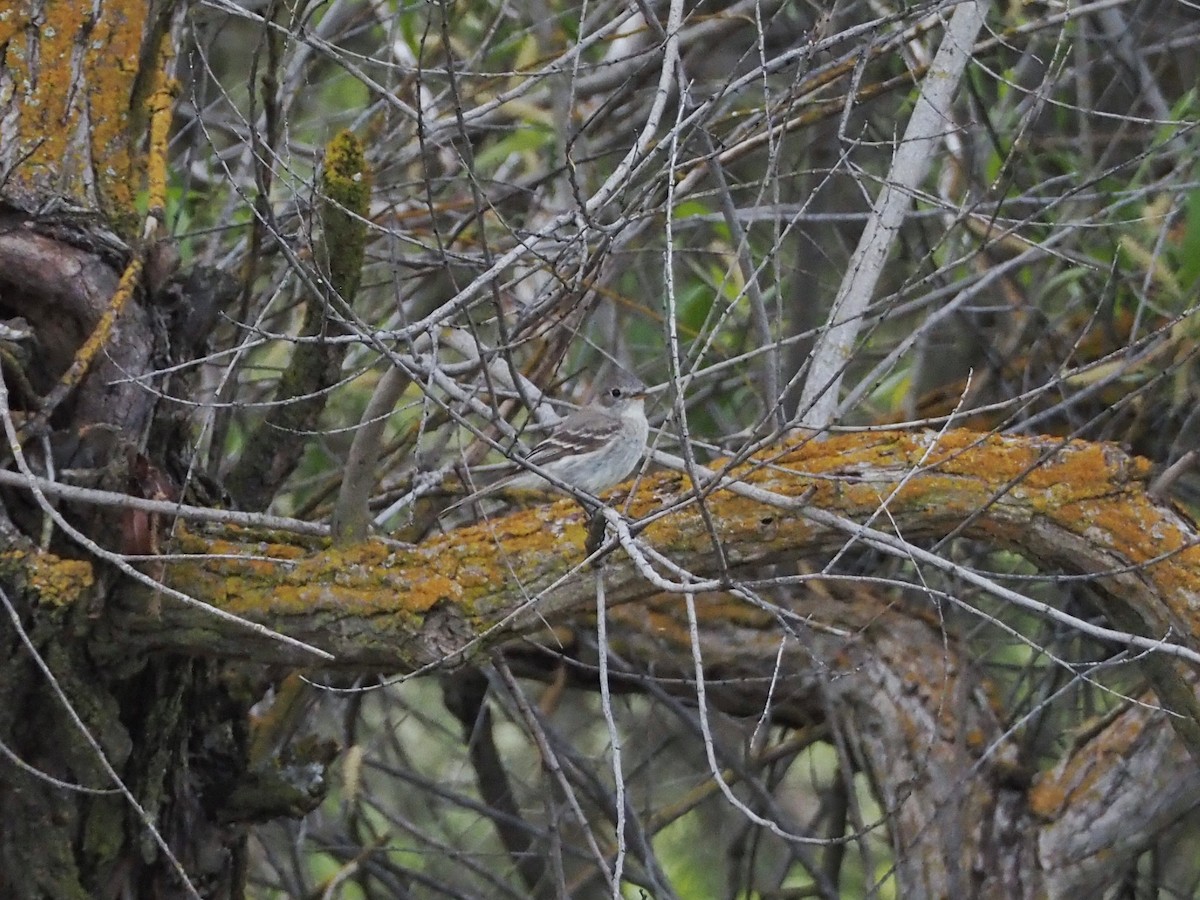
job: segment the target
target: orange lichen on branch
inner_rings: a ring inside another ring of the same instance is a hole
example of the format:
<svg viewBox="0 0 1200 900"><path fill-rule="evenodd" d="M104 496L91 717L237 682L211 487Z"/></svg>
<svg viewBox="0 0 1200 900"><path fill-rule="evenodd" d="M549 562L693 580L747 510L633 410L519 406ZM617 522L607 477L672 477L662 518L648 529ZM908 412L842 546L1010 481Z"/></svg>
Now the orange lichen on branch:
<svg viewBox="0 0 1200 900"><path fill-rule="evenodd" d="M1153 694L1148 694L1138 699L1140 705L1126 711L1110 722L1102 722L1093 735L1073 752L1064 755L1055 768L1038 775L1028 795L1030 811L1045 821L1057 821L1063 808L1081 803L1087 793L1099 791L1098 798L1112 788L1107 782L1113 778L1113 761L1136 758L1138 744L1154 736L1146 730L1156 717L1147 714L1159 704Z"/></svg>
<svg viewBox="0 0 1200 900"><path fill-rule="evenodd" d="M447 561L439 563L420 550L397 550L375 541L305 553L274 544L239 544L224 540L205 543L194 534L180 544L194 550L203 545L208 553L169 563L172 583L184 588L198 589L199 596L210 597L212 589L224 584L222 607L239 614L269 609L282 616L302 615L324 609L360 615L391 611L398 613L423 613L439 602L466 600L469 592L445 573Z"/></svg>
<svg viewBox="0 0 1200 900"><path fill-rule="evenodd" d="M168 141L174 103L179 87L178 83L166 77L160 67L155 89L150 96L147 104L150 116L150 136L148 145L147 172L147 216L152 222L161 223L165 217L167 188L168 158ZM143 237L148 239L152 236L144 232Z"/></svg>
<svg viewBox="0 0 1200 900"><path fill-rule="evenodd" d="M1113 446L1044 438L1014 438L962 430L937 434L900 432L843 435L823 442L805 442L786 452L754 459L736 474L746 481L780 493L795 494L786 484L797 475L808 477L816 490L813 503L848 514L871 513L888 497L896 509L920 508L921 503L949 505L961 515L979 513L983 504L996 504L1026 519L1033 515L1061 518L1062 509L1098 500L1101 507L1143 495L1150 468L1146 461L1129 457Z"/></svg>
<svg viewBox="0 0 1200 900"><path fill-rule="evenodd" d="M819 443L796 437L729 469L710 464L759 495L722 488L703 494L709 515L701 515L695 500L647 524L638 539L699 579L720 574L709 522L733 571L772 561L820 557L845 545L845 530L805 515L805 509L819 509L912 540L939 539L953 533L990 542L1065 570L1094 576L1095 587L1119 604L1164 607L1146 620L1156 634L1164 621L1181 633L1200 633L1200 552L1195 529L1174 510L1154 503L1145 493L1149 466L1109 445L955 431L940 433L895 432L842 435ZM185 552L210 551L244 558L205 558L168 563L171 583L233 611L270 624L313 617L343 624L361 618L377 640L412 641L432 616L452 609L465 630L477 635L504 621L508 635L535 629L594 604L594 583L587 557L587 517L573 501L563 500L433 536L417 547L366 541L339 548L308 545L287 556L241 533L224 542L188 536ZM668 472L642 479L632 497L618 489L608 499L635 519L684 501L691 493L687 477ZM605 560L607 595L612 604L647 598L663 590L618 549ZM782 497L780 506L763 501L762 491ZM662 579L678 582L678 573L659 568ZM340 652L354 654L352 640Z"/></svg>
<svg viewBox="0 0 1200 900"><path fill-rule="evenodd" d="M144 25L150 13L149 0L124 0L115 4L105 4L99 17L87 9L94 24L89 34L86 21L78 24L80 38L86 35L85 65L81 76L86 79L88 143L94 172L98 177L99 205L115 217L132 217L134 198L140 185L138 148L145 135L132 133L130 111L134 87L139 71ZM51 4L51 6L85 8L78 4ZM157 59L157 53L147 58Z"/></svg>
<svg viewBox="0 0 1200 900"><path fill-rule="evenodd" d="M22 586L37 602L58 607L70 606L84 598L94 585L94 572L91 563L83 560L64 559L48 553L30 550L10 550L0 554L0 574Z"/></svg>
<svg viewBox="0 0 1200 900"><path fill-rule="evenodd" d="M62 194L82 208L103 210L114 223L133 223L135 193L140 187L139 147L146 135L137 132L137 116L131 111L142 58L156 60L157 54L142 55L143 41L149 29L150 0L123 0L98 5L61 2L36 4L27 0L9 5L0 24L0 45L8 82L14 86L11 104L17 108L20 132L5 143L0 169L6 172L5 195L22 202Z"/></svg>

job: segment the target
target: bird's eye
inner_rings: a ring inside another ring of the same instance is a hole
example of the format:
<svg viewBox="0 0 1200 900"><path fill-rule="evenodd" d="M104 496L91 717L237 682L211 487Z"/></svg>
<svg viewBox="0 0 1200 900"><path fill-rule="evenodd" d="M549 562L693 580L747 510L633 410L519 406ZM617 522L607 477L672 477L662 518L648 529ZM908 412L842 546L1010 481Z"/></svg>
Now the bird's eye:
<svg viewBox="0 0 1200 900"><path fill-rule="evenodd" d="M610 389L610 394L613 399L620 399L623 395L623 390L619 387L614 387Z"/></svg>

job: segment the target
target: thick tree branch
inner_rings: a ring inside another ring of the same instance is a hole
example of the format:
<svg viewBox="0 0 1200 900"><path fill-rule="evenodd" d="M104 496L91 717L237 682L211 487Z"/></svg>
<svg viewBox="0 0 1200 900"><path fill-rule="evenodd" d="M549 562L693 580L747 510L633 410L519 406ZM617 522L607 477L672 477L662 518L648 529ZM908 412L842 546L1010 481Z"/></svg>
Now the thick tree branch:
<svg viewBox="0 0 1200 900"><path fill-rule="evenodd" d="M1053 769L1040 775L1029 796L1030 809L1043 822L1038 831L1038 858L1046 874L1049 895L1059 897L1096 896L1114 881L1121 868L1154 838L1196 808L1200 779L1200 769L1177 738L1154 696L1145 696L1065 755ZM1194 695L1197 687L1193 678L1190 685Z"/></svg>
<svg viewBox="0 0 1200 900"><path fill-rule="evenodd" d="M820 444L802 439L771 449L730 473L763 496L808 498L806 508L829 510L913 541L959 534L1023 553L1049 571L1097 575L1092 587L1105 602L1133 612L1145 623L1145 637L1193 644L1200 625L1190 606L1200 593L1196 528L1178 512L1146 496L1149 464L1108 445L1019 437L988 436L961 430L941 435L896 432L843 436ZM579 577L585 559L586 519L573 503L567 500L456 530L409 548L374 540L340 550L313 549L277 534L269 541L237 531L181 537L182 557L166 561L170 581L206 602L264 622L335 652L341 665L409 672L496 644L591 603L590 579ZM829 519L817 525L800 510L780 510L723 489L705 499L730 563L741 573L763 563L798 557L819 558L845 546L848 536ZM169 603L158 621L129 612L123 624L136 641L150 647L299 663L284 646L261 646ZM697 579L715 575L710 535L694 503L647 524L638 537L641 546L666 556ZM626 499L631 519L654 515L687 495L686 478L668 472L645 481L632 498L612 497L614 505ZM607 558L609 595L613 603L642 599L662 590L620 551Z"/></svg>

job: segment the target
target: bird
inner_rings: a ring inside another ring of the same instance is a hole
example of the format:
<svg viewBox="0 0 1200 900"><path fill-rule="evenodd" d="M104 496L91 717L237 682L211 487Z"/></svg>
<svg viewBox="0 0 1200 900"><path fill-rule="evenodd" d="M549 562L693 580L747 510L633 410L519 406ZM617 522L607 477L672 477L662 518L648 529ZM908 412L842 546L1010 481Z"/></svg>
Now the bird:
<svg viewBox="0 0 1200 900"><path fill-rule="evenodd" d="M638 378L622 371L605 383L595 400L559 421L548 436L534 447L524 461L574 489L595 495L625 480L631 473L644 453L649 431L644 405L647 388ZM447 508L446 512L496 493L553 489L556 485L537 471L520 466L515 472L476 491Z"/></svg>

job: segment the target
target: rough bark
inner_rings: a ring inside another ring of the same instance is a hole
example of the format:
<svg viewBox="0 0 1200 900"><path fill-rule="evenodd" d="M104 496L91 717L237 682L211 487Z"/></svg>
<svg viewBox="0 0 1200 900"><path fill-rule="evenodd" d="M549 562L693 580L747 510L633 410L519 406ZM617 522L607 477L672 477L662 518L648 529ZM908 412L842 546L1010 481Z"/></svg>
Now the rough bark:
<svg viewBox="0 0 1200 900"><path fill-rule="evenodd" d="M170 5L127 1L99 5L29 2L5 9L0 26L0 312L14 336L2 355L10 412L17 417L30 459L90 476L93 486L138 492L139 473L150 481L145 453L165 451L170 420L156 421L156 395L135 379L159 367L176 314L166 284L172 273L171 255L152 245L138 246L161 207L166 85L162 48ZM116 580L98 561L63 558L53 565L6 519L0 642L0 741L7 752L0 773L0 894L14 899L241 895L241 832L215 814L244 769L245 710L206 662L187 656L124 654L96 657L88 637ZM88 556L25 492L5 492L5 514L30 534L43 534L62 557ZM120 512L101 514L63 507L68 521L101 546L117 549L137 531ZM152 216L139 225L133 198L148 185ZM176 861L149 835L152 822ZM146 162L147 138L159 161ZM186 292L177 284L171 297L184 301Z"/></svg>

